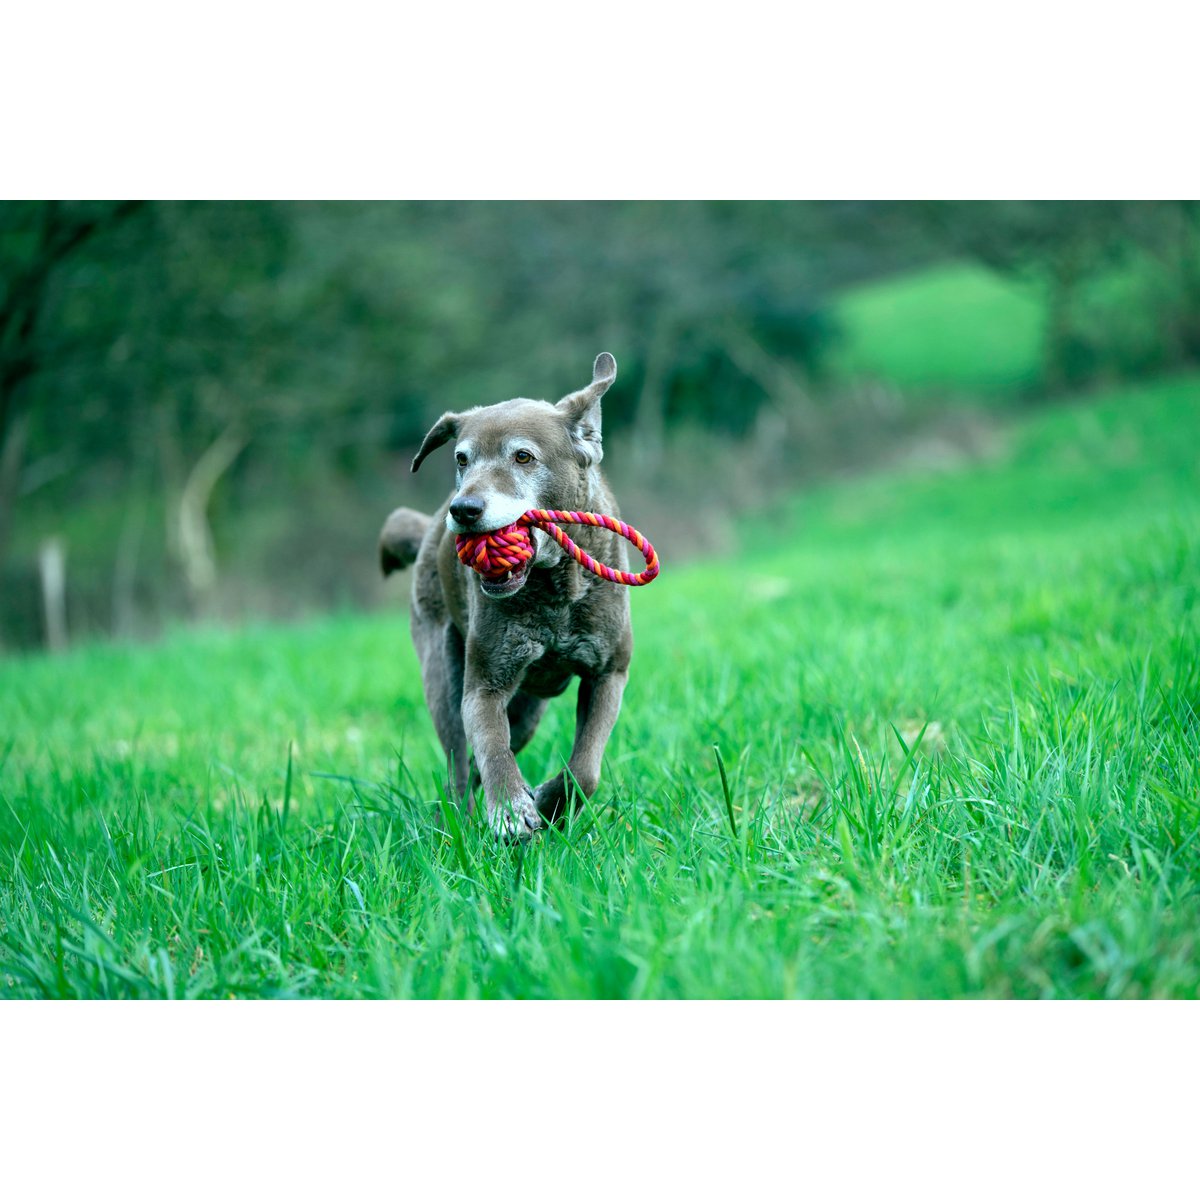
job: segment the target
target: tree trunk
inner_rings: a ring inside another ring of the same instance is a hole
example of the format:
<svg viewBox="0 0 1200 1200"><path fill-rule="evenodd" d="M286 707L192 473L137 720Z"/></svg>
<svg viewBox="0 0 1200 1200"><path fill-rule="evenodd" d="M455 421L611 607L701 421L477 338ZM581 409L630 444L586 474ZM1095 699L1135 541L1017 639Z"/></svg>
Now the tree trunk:
<svg viewBox="0 0 1200 1200"><path fill-rule="evenodd" d="M64 544L60 538L50 538L41 544L38 555L39 572L42 592L46 646L51 653L63 652L67 646L66 585L66 554Z"/></svg>
<svg viewBox="0 0 1200 1200"><path fill-rule="evenodd" d="M247 440L243 433L231 427L225 430L198 459L189 474L179 499L177 514L177 543L185 581L194 613L201 616L210 616L214 612L218 573L211 531L208 520L208 508L214 488L245 447Z"/></svg>

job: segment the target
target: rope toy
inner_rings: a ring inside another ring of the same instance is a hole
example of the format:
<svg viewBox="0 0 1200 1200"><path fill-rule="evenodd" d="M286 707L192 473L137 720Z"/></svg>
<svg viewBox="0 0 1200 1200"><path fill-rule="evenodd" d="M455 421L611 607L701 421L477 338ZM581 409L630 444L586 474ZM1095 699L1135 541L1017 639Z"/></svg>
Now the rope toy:
<svg viewBox="0 0 1200 1200"><path fill-rule="evenodd" d="M583 567L599 577L615 583L631 586L647 585L658 575L660 568L658 557L651 543L636 529L608 515L583 512L530 509L509 526L476 536L459 535L455 538L459 560L489 580L500 579L509 571L521 566L533 557L535 550L530 529L535 526L547 533ZM631 542L644 556L646 568L638 574L617 570L596 560L575 544L556 522L607 528Z"/></svg>

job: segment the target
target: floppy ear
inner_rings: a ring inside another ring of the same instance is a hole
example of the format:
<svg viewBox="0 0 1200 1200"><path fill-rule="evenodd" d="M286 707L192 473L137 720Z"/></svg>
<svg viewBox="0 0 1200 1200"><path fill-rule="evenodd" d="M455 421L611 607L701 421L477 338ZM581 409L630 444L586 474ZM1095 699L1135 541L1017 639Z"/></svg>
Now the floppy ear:
<svg viewBox="0 0 1200 1200"><path fill-rule="evenodd" d="M442 415L426 435L411 465L411 471L415 473L424 459L435 449L456 435L458 430L459 414L448 412Z"/></svg>
<svg viewBox="0 0 1200 1200"><path fill-rule="evenodd" d="M601 398L615 380L618 367L611 353L603 352L595 359L592 382L585 388L570 394L559 401L556 407L566 418L576 453L585 465L592 465L600 462L603 456L601 425Z"/></svg>

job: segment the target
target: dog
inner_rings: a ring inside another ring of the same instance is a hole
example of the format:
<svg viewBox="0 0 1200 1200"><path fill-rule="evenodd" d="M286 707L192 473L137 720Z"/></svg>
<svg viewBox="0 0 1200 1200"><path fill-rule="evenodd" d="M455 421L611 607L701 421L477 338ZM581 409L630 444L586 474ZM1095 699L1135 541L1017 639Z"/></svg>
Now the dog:
<svg viewBox="0 0 1200 1200"><path fill-rule="evenodd" d="M456 470L455 490L432 517L403 507L389 515L380 536L380 562L385 575L415 563L410 618L427 704L446 756L457 799L472 813L477 782L482 784L488 826L499 840L522 840L565 814L571 784L589 799L598 786L604 751L619 713L633 651L628 589L586 572L543 530L531 529L537 553L501 580L490 581L458 561L455 535L476 535L508 526L532 507L620 514L602 471L601 399L617 377L614 356L602 352L594 361L592 383L554 403L521 398L441 416L426 435L410 467L415 473L433 450L452 441ZM515 756L529 742L550 699L563 693L574 676L579 678L575 736L566 770L533 789L527 784ZM571 537L594 557L621 570L627 569L625 540L605 529L582 526Z"/></svg>

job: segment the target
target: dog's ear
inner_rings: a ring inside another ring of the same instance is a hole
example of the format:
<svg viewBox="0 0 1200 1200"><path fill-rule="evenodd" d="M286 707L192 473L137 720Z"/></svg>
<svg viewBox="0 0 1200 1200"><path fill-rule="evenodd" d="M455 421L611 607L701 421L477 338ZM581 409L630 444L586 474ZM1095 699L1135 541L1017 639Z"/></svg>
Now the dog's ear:
<svg viewBox="0 0 1200 1200"><path fill-rule="evenodd" d="M411 471L415 473L425 458L435 449L456 435L458 430L459 414L448 412L442 415L426 435L411 465Z"/></svg>
<svg viewBox="0 0 1200 1200"><path fill-rule="evenodd" d="M616 378L617 366L612 354L603 351L595 360L592 381L588 386L561 399L556 406L567 420L571 436L577 454L584 465L593 465L600 462L603 456L601 425L601 399Z"/></svg>

